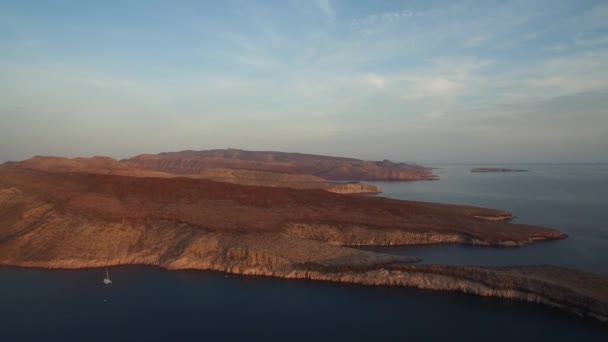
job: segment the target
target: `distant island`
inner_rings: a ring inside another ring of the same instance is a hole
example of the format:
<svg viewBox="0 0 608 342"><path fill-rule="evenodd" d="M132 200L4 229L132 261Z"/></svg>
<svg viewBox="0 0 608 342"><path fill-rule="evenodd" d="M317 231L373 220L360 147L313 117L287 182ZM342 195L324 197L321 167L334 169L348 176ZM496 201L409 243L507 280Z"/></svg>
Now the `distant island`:
<svg viewBox="0 0 608 342"><path fill-rule="evenodd" d="M243 169L287 173L309 174L329 180L364 181L393 181L432 180L437 179L431 169L417 165L402 163L395 163L388 160L378 161L366 161L358 159L307 154L270 151L249 151L237 149L218 149L216 150L169 152L157 154L149 154L139 155L123 161L151 170L179 174L198 174L203 170L211 168Z"/></svg>
<svg viewBox="0 0 608 342"><path fill-rule="evenodd" d="M529 170L519 169L499 168L474 168L470 170L470 172L487 173L491 173L510 172L529 172Z"/></svg>
<svg viewBox="0 0 608 342"><path fill-rule="evenodd" d="M508 222L514 215L505 211L469 206L398 200L379 197L340 194L321 188L296 188L272 183L285 176L289 184L293 174L269 170L272 186L240 183L239 179L259 178L259 174L226 167L244 163L224 163L224 152L216 152L218 161L206 163L172 158L162 161L162 157L145 157L146 162L118 161L105 157L79 158L38 157L22 162L0 164L0 265L72 269L130 264L153 265L173 270L186 269L211 270L232 273L376 285L401 286L460 292L542 303L604 321L608 321L608 278L597 275L553 266L474 267L414 264L419 260L413 257L391 255L358 249L352 246L376 246L455 243L488 246L521 246L538 242L568 238L566 234L554 229ZM271 161L280 156L287 157L290 162L279 161L281 167L295 163L288 154L264 153L251 158L260 162L246 165L275 165ZM398 167L393 162L374 164L370 170ZM317 168L293 168L300 172ZM323 159L322 155L304 158Z"/></svg>

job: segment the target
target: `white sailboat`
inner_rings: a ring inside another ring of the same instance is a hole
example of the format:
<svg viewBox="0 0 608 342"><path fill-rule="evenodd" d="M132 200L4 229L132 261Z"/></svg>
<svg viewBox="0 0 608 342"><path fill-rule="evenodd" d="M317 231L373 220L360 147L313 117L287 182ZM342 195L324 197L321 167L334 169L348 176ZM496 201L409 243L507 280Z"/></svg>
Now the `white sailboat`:
<svg viewBox="0 0 608 342"><path fill-rule="evenodd" d="M108 285L112 283L112 282L109 275L109 271L107 267L106 268L106 276L103 280L103 283L106 285Z"/></svg>

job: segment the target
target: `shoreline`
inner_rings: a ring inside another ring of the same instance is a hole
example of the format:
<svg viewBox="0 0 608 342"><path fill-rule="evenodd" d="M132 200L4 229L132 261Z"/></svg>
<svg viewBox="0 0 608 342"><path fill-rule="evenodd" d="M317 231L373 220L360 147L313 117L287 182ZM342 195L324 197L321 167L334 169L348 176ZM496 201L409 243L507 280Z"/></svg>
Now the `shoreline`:
<svg viewBox="0 0 608 342"><path fill-rule="evenodd" d="M365 251L351 246L398 246L445 243L511 247L568 237L565 233L547 227L509 223L514 214L501 210L477 207L391 199L386 197L340 195L321 190L301 190L231 184L191 178L148 178L80 173L49 173L33 171L0 170L0 221L0 264L8 266L53 269L76 269L122 265L149 265L174 270L192 269L292 279L305 279L369 285L384 285L459 292L544 303L604 321L608 320L608 294L596 290L597 286L608 289L608 278L551 266L501 268L403 264L417 262L418 258ZM538 279L538 275L525 273L533 268L548 278ZM584 284L574 281L585 277L592 279Z"/></svg>
<svg viewBox="0 0 608 342"><path fill-rule="evenodd" d="M174 272L190 270L197 271L207 271L246 276L259 276L293 280L301 280L318 281L369 286L387 286L460 293L485 297L489 297L541 304L569 312L581 317L590 318L603 323L608 323L608 302L601 298L596 298L591 295L589 289L559 284L557 276L565 275L576 278L585 277L601 282L597 287L602 288L608 285L608 278L594 274L561 267L545 265L531 266L507 266L501 267L430 265L396 264L392 263L367 266L327 266L315 264L305 265L295 265L282 271L252 267L244 268L223 267L203 268L177 261L166 265L142 263L109 263L82 267L66 265L57 267L40 264L1 264L0 267L48 270L77 270L124 266L147 266ZM525 276L525 272L538 273L554 273L550 277Z"/></svg>

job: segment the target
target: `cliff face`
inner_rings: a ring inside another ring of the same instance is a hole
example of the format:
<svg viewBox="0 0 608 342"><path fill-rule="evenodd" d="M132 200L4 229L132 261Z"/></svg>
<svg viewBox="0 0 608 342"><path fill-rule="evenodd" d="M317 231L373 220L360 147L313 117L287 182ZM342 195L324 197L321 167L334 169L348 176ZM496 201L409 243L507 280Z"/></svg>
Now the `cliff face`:
<svg viewBox="0 0 608 342"><path fill-rule="evenodd" d="M381 162L365 161L356 159L284 152L263 152L228 149L226 150L191 151L163 153L155 155L140 155L127 160L128 162L138 165L146 169L177 174L198 174L209 168L219 168L242 169L269 171L288 173L310 174L330 180L391 181L424 180L436 179L431 170L423 167L401 163L393 163L387 160Z"/></svg>
<svg viewBox="0 0 608 342"><path fill-rule="evenodd" d="M608 286L608 278L592 274L554 266L530 266L493 268L483 267L467 267L432 265L396 265L378 265L366 267L316 267L309 264L284 276L288 278L299 278L370 285L379 285L413 287L423 289L460 292L481 296L511 299L543 304L566 310L578 315L608 322L608 294L605 290Z"/></svg>
<svg viewBox="0 0 608 342"><path fill-rule="evenodd" d="M295 238L289 233L266 233L243 234L232 232L211 232L187 225L160 220L145 223L121 222L106 222L83 214L57 215L52 208L46 207L26 214L25 230L19 230L0 244L0 264L27 267L64 268L101 267L111 265L138 264L155 265L173 270L186 269L212 270L249 275L271 276L292 279L306 279L372 285L400 286L434 290L450 291L535 302L566 309L577 314L605 321L608 317L608 301L604 290L608 284L608 279L581 272L551 267L494 268L415 265L407 266L402 263L417 261L412 258L394 256L329 245L317 241ZM45 222L38 225L34 222L42 218Z"/></svg>
<svg viewBox="0 0 608 342"><path fill-rule="evenodd" d="M378 194L382 193L382 189L376 186L369 184L358 182L350 182L346 183L330 183L333 184L323 189L330 192L342 194Z"/></svg>
<svg viewBox="0 0 608 342"><path fill-rule="evenodd" d="M490 209L406 201L360 196L345 196L318 190L301 190L235 185L188 178L145 178L79 173L51 173L9 168L0 169L0 265L54 268L77 268L129 264L147 264L173 269L191 269L212 270L244 274L358 283L372 285L406 286L440 290L460 291L474 294L528 300L566 308L571 311L601 319L606 317L606 293L601 291L607 279L580 272L558 269L452 267L404 265L417 260L345 247L349 245L380 245L459 242L492 245L504 245L533 243L538 240L564 238L564 234L548 228L512 224L502 221L512 217L509 213Z"/></svg>
<svg viewBox="0 0 608 342"><path fill-rule="evenodd" d="M343 247L331 246L318 241L296 238L289 232L242 233L209 231L183 223L160 220L141 222L128 221L110 222L87 215L63 212L59 208L40 203L20 213L12 229L4 229L0 245L0 264L26 267L67 268L101 267L111 265L138 264L155 265L173 270L184 269L213 270L240 274L270 276L294 279L306 279L372 285L401 286L435 290L463 292L476 295L515 299L540 303L566 309L577 314L605 321L608 317L607 278L586 273L550 266L493 268L420 265L404 265L417 260ZM2 189L2 208L7 209L7 201L14 200L24 195L13 189Z"/></svg>

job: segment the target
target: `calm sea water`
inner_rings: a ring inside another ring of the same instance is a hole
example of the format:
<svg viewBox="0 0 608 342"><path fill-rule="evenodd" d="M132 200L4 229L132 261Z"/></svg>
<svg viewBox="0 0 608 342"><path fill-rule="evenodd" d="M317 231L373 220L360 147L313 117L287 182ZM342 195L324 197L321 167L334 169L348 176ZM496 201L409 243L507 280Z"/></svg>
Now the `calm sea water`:
<svg viewBox="0 0 608 342"><path fill-rule="evenodd" d="M516 248L490 248L454 245L407 247L371 248L378 251L422 257L425 263L439 263L463 265L504 265L553 264L608 275L608 165L526 165L516 164L503 167L526 169L531 172L517 173L470 173L471 165L437 165L440 169L435 170L442 180L427 182L392 183L381 182L374 183L384 189L384 196L393 198L472 205L507 210L517 216L516 222L541 225L559 229L571 235L568 239L542 243Z"/></svg>
<svg viewBox="0 0 608 342"><path fill-rule="evenodd" d="M608 326L544 306L457 294L402 288L374 287L229 275L212 272L190 271L171 272L151 267L126 266L110 268L114 284L105 287L101 283L103 270L58 271L0 268L0 341L129 341L242 340L251 341L320 340L324 341L349 340L482 340L505 341L521 340L607 341ZM552 263L607 274L608 228L608 166L510 165L506 167L531 168L531 173L487 174L469 174L470 166L449 165L437 171L443 180L434 182L380 183L388 197L479 205L510 210L518 216L520 221L559 228L571 234L570 239L519 248L491 248L454 246L391 248L382 251L420 256L430 263L474 264Z"/></svg>

